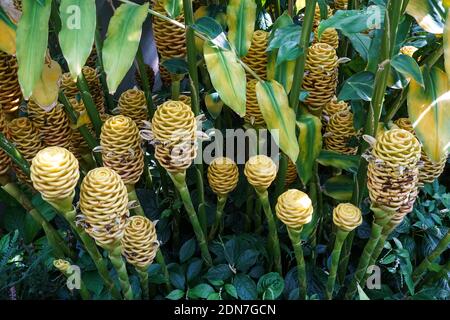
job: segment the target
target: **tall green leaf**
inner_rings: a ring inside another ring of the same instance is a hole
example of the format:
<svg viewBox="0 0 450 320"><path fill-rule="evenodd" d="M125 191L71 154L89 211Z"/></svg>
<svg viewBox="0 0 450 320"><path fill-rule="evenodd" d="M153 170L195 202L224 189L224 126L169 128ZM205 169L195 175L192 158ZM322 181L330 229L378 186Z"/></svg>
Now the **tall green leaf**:
<svg viewBox="0 0 450 320"><path fill-rule="evenodd" d="M450 99L449 94L450 88L446 73L434 66L431 70L423 70L423 74L425 82L425 89L417 82L413 79L411 80L407 100L409 117L413 125L416 134L422 145L423 149L433 162L437 162L445 156L450 143Z"/></svg>
<svg viewBox="0 0 450 320"><path fill-rule="evenodd" d="M353 189L353 183L354 185L353 179L347 176L343 175L339 175L329 179L324 183L323 190L326 195L336 200L341 201L350 201L352 197Z"/></svg>
<svg viewBox="0 0 450 320"><path fill-rule="evenodd" d="M229 29L228 36L231 43L235 48L238 55L242 57L246 55L250 47L255 24L256 18L256 11L257 7L255 1L241 0L230 0L227 9L227 21Z"/></svg>
<svg viewBox="0 0 450 320"><path fill-rule="evenodd" d="M318 158L317 157L317 162L324 166L331 166L340 169L346 170L355 173L359 166L360 156L354 155L346 155L332 151L322 150Z"/></svg>
<svg viewBox="0 0 450 320"><path fill-rule="evenodd" d="M204 56L209 74L210 74L212 84L218 93L222 101L227 105L241 117L245 116L246 106L246 75L244 69L240 64L236 55L233 50L227 50L214 45L209 41L205 41L204 48Z"/></svg>
<svg viewBox="0 0 450 320"><path fill-rule="evenodd" d="M292 61L285 61L281 63L277 63L278 54L281 48L282 47L275 46L278 48L273 48L268 54L267 76L269 80L275 80L281 84L289 94L291 88L294 74L295 64L295 59ZM281 28L294 25L291 17L285 12L275 22L272 28L269 38L269 44L274 40L277 35L277 30L284 30ZM296 39L298 45L298 38L299 40L298 32L298 28L290 30L296 35L294 42ZM283 33L278 32L279 36L285 37Z"/></svg>
<svg viewBox="0 0 450 320"><path fill-rule="evenodd" d="M170 17L175 18L179 16L182 12L183 8L183 0L162 0L162 3L165 10L169 15Z"/></svg>
<svg viewBox="0 0 450 320"><path fill-rule="evenodd" d="M33 0L22 0L23 12L17 28L17 35L16 39L17 51L17 58L19 66L18 75L21 89L26 100L31 96L35 85L41 75L48 42L48 27L51 8L51 0L45 0L44 5L40 5L37 1Z"/></svg>
<svg viewBox="0 0 450 320"><path fill-rule="evenodd" d="M444 58L445 68L449 81L450 83L450 11L447 11L446 17L445 26L443 37Z"/></svg>
<svg viewBox="0 0 450 320"><path fill-rule="evenodd" d="M67 62L73 79L77 78L88 58L93 46L96 27L96 9L95 0L62 0L60 6L61 26L61 30L59 34L59 40L62 52Z"/></svg>
<svg viewBox="0 0 450 320"><path fill-rule="evenodd" d="M147 16L149 6L148 2L140 6L129 4L123 4L115 11L114 15L111 19L109 24L106 38L104 42L102 58L103 56L104 67L107 77L107 83L110 93L114 94L122 80L125 76L132 65L137 52L142 32L142 25Z"/></svg>
<svg viewBox="0 0 450 320"><path fill-rule="evenodd" d="M268 128L273 136L278 136L280 149L290 158L293 163L296 163L299 153L299 148L296 136L296 120L295 112L289 106L288 98L285 90L279 83L274 80L269 81L257 82L256 89L257 98L260 109Z"/></svg>
<svg viewBox="0 0 450 320"><path fill-rule="evenodd" d="M420 68L415 59L407 55L401 54L396 56L391 60L391 64L394 69L399 72L406 77L411 77L420 84L424 87L423 77Z"/></svg>
<svg viewBox="0 0 450 320"><path fill-rule="evenodd" d="M314 164L321 151L322 147L321 120L317 117L310 114L303 114L297 122L300 131L298 140L299 148L299 156L296 163L299 176L303 183L303 184L307 184L312 177Z"/></svg>

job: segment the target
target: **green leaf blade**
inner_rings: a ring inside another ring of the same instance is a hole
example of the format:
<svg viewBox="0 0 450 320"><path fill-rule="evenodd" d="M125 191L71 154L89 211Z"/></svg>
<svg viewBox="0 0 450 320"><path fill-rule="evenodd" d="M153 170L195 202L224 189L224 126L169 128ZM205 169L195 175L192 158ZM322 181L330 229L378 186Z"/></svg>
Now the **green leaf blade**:
<svg viewBox="0 0 450 320"><path fill-rule="evenodd" d="M255 1L241 0L230 0L227 8L228 26L229 28L228 37L240 58L246 55L250 47L256 19L256 11L257 7Z"/></svg>

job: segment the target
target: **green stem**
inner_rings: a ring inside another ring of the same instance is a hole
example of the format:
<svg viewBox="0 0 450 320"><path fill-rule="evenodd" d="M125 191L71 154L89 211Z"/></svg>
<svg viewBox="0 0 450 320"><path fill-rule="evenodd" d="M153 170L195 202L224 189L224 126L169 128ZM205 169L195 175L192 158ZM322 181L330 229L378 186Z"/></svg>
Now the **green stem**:
<svg viewBox="0 0 450 320"><path fill-rule="evenodd" d="M316 258L317 234L322 221L322 214L323 200L319 174L318 164L316 162L313 168L313 172L309 187L311 199L313 204L314 210L314 215L318 216L316 224L312 233L312 243L311 241L312 247L312 265L315 265Z"/></svg>
<svg viewBox="0 0 450 320"><path fill-rule="evenodd" d="M307 285L306 268L302 246L301 241L301 230L295 230L287 227L289 237L292 243L297 264L297 273L299 285L299 299L303 300L307 300Z"/></svg>
<svg viewBox="0 0 450 320"><path fill-rule="evenodd" d="M150 120L151 119L153 118L154 111L154 108L152 96L152 88L150 88L150 85L148 77L147 77L142 49L140 46L139 49L137 53L136 59L138 66L138 70L142 80L143 91L144 91L147 103L147 112Z"/></svg>
<svg viewBox="0 0 450 320"><path fill-rule="evenodd" d="M197 164L195 165L196 177L196 184L199 204L198 211L199 220L204 234L206 235L207 233L207 220L205 204L204 188L203 177L203 165L201 164Z"/></svg>
<svg viewBox="0 0 450 320"><path fill-rule="evenodd" d="M246 204L246 213L244 219L244 228L245 232L249 232L251 228L251 224L252 220L251 218L254 212L254 200L255 202L254 195L254 188L248 183L247 182L246 197L247 197Z"/></svg>
<svg viewBox="0 0 450 320"><path fill-rule="evenodd" d="M289 102L290 106L297 114L298 110L299 101L299 97L304 76L305 62L308 51L310 38L313 25L314 17L314 13L317 1L318 0L310 0L306 2L306 6L302 30L299 42L299 48L303 53L297 58L295 68L294 75L291 92L289 96Z"/></svg>
<svg viewBox="0 0 450 320"><path fill-rule="evenodd" d="M41 225L54 252L56 257L60 257L61 258L65 256L70 257L72 260L76 257L74 253L67 245L64 240L61 236L46 219L38 209L34 207L32 203L28 198L19 188L16 183L8 183L2 186L3 191L4 190L15 199L18 203L22 205L25 209L39 225Z"/></svg>
<svg viewBox="0 0 450 320"><path fill-rule="evenodd" d="M281 253L279 240L275 221L270 204L267 190L263 191L263 192L256 190L260 200L267 219L269 231L269 242L271 245L269 251L271 251L273 259L275 266L275 271L282 275Z"/></svg>
<svg viewBox="0 0 450 320"><path fill-rule="evenodd" d="M275 203L277 198L282 194L286 187L286 176L288 163L288 159L287 155L282 152L280 158L280 160L278 174L276 182L275 195L274 201Z"/></svg>
<svg viewBox="0 0 450 320"><path fill-rule="evenodd" d="M93 125L97 137L100 137L102 124L103 124L99 114L98 110L92 97L90 93L89 87L87 82L82 72L78 77L77 85L82 97L86 110Z"/></svg>
<svg viewBox="0 0 450 320"><path fill-rule="evenodd" d="M441 279L447 280L448 279L448 275L450 271L450 259L446 264L441 267L440 271L433 275L428 277L429 278L425 280L425 284L430 285L434 284Z"/></svg>
<svg viewBox="0 0 450 320"><path fill-rule="evenodd" d="M160 248L157 253L156 257L156 261L161 267L161 269L164 275L166 288L167 292L170 292L172 289L170 282L170 277L168 269L166 265L164 257Z"/></svg>
<svg viewBox="0 0 450 320"><path fill-rule="evenodd" d="M84 246L85 249L91 257L94 263L97 268L99 274L103 280L109 290L111 294L114 299L121 299L121 295L115 286L111 277L108 270L106 261L101 254L98 249L96 245L94 240L89 236L81 226L77 225L75 220L76 214L76 209L72 205L71 199L66 199L57 203L49 202L65 219L68 222L72 229L79 237Z"/></svg>
<svg viewBox="0 0 450 320"><path fill-rule="evenodd" d="M133 185L127 185L128 197L129 201L136 201L136 207L133 208L132 211L135 215L139 215L145 217L145 213L142 207L138 197L136 193L135 186Z"/></svg>
<svg viewBox="0 0 450 320"><path fill-rule="evenodd" d="M171 96L172 100L178 100L180 95L180 87L181 81L172 77L171 90Z"/></svg>
<svg viewBox="0 0 450 320"><path fill-rule="evenodd" d="M260 198L256 199L256 203L254 213L253 212L255 227L255 233L258 235L262 234L263 228L261 216L261 211L262 205L260 199L258 199Z"/></svg>
<svg viewBox="0 0 450 320"><path fill-rule="evenodd" d="M10 157L16 165L18 165L21 170L28 176L30 175L30 165L28 162L16 148L13 143L8 140L2 132L0 132L0 148L4 150Z"/></svg>
<svg viewBox="0 0 450 320"><path fill-rule="evenodd" d="M332 300L335 285L337 272L341 253L342 247L349 233L349 232L343 230L338 228L335 241L334 248L331 255L331 266L327 283L326 296L328 300Z"/></svg>
<svg viewBox="0 0 450 320"><path fill-rule="evenodd" d="M224 209L227 199L228 195L218 195L217 198L216 214L214 223L210 231L209 238L210 241L213 240L219 227L221 224Z"/></svg>
<svg viewBox="0 0 450 320"><path fill-rule="evenodd" d="M212 266L212 259L210 254L208 248L205 235L199 221L197 214L193 205L192 200L188 188L186 184L185 178L186 172L181 172L179 173L169 173L169 175L179 192L188 215L199 245L202 257L208 266Z"/></svg>
<svg viewBox="0 0 450 320"><path fill-rule="evenodd" d="M70 120L74 124L76 124L78 120L77 115L72 105L65 95L61 90L59 93L59 101L64 105L64 109ZM91 150L92 150L99 145L97 139L93 136L89 130L86 125L84 125L78 128L80 133L88 145ZM96 160L97 164L101 165L102 161L101 154L97 152L93 152L94 156Z"/></svg>
<svg viewBox="0 0 450 320"><path fill-rule="evenodd" d="M117 273L122 291L123 295L126 300L133 300L133 294L129 280L125 262L122 257L122 246L119 240L118 242L108 245L104 247L108 253L108 256L113 266Z"/></svg>
<svg viewBox="0 0 450 320"><path fill-rule="evenodd" d="M136 268L137 274L138 272L141 287L142 293L142 299L147 300L149 300L149 285L147 268Z"/></svg>
<svg viewBox="0 0 450 320"><path fill-rule="evenodd" d="M281 14L281 5L280 0L274 0L275 4L275 10L276 18L278 18Z"/></svg>
<svg viewBox="0 0 450 320"><path fill-rule="evenodd" d="M417 266L413 273L413 280L417 281L422 275L424 273L425 273L432 264L448 247L450 243L450 230L440 241L434 250Z"/></svg>
<svg viewBox="0 0 450 320"><path fill-rule="evenodd" d="M345 241L341 255L342 257L339 264L338 273L338 279L339 283L343 284L345 281L345 277L347 273L349 261L350 259L351 250L353 243L354 236L356 231L355 230L349 233L349 235Z"/></svg>
<svg viewBox="0 0 450 320"><path fill-rule="evenodd" d="M115 108L114 101L112 96L109 92L106 79L106 75L104 71L103 58L102 56L103 44L100 33L98 29L99 23L97 23L97 28L95 34L95 45L97 53L97 66L99 70L99 76L102 87L103 93L106 101L107 107L109 111L113 110Z"/></svg>

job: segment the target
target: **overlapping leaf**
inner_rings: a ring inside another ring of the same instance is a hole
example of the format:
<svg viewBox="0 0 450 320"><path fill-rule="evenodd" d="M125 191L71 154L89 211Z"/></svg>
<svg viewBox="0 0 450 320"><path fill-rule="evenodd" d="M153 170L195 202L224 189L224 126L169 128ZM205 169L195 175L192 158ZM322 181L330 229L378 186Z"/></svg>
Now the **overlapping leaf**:
<svg viewBox="0 0 450 320"><path fill-rule="evenodd" d="M42 72L41 76L37 82L33 91L32 97L35 102L42 108L47 111L51 110L52 108L56 106L59 92L59 82L62 75L62 70L59 64L55 61L51 60L49 64L45 63Z"/></svg>
<svg viewBox="0 0 450 320"><path fill-rule="evenodd" d="M298 140L299 146L299 156L296 163L299 176L303 183L303 184L307 184L312 177L314 164L321 151L322 147L321 121L318 117L308 114L304 114L299 119L297 125L300 131Z"/></svg>
<svg viewBox="0 0 450 320"><path fill-rule="evenodd" d="M170 17L175 18L179 16L182 12L183 8L183 0L161 0L162 4L165 10L169 15Z"/></svg>
<svg viewBox="0 0 450 320"><path fill-rule="evenodd" d="M245 56L250 48L256 17L256 10L257 6L255 1L241 0L230 0L227 9L227 20L229 29L228 34L229 40L236 50L237 54L241 57Z"/></svg>
<svg viewBox="0 0 450 320"><path fill-rule="evenodd" d="M412 1L409 1L405 12L414 17L417 22L425 31L436 34L442 34L444 29L444 23L440 12L444 12L441 1L436 0L416 0Z"/></svg>

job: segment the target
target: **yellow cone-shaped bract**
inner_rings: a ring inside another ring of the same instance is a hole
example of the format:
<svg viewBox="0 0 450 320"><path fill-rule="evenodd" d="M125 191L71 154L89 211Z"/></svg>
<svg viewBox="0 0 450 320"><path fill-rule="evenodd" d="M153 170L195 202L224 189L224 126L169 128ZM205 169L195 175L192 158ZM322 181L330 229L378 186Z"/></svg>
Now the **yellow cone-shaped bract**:
<svg viewBox="0 0 450 320"><path fill-rule="evenodd" d="M38 154L33 159L31 165L31 178L34 188L41 193L43 199L50 201L56 201L68 198L74 194L75 188L79 179L79 171L78 162L74 155L65 148L57 147L48 147L36 153Z"/></svg>
<svg viewBox="0 0 450 320"><path fill-rule="evenodd" d="M265 122L258 103L256 92L256 85L258 81L254 79L247 81L246 102L246 113L243 119L248 123L255 126L264 126Z"/></svg>
<svg viewBox="0 0 450 320"><path fill-rule="evenodd" d="M320 116L323 108L330 102L335 95L338 78L338 58L335 49L331 46L325 43L316 43L310 47L307 56L305 66L305 75L303 83L303 90L307 91L309 94L305 102L309 110L314 114Z"/></svg>
<svg viewBox="0 0 450 320"><path fill-rule="evenodd" d="M220 196L226 195L233 191L236 187L238 182L239 177L239 173L238 168L236 164L232 159L225 157L218 157L213 160L209 166L207 174L208 182L210 186L214 193Z"/></svg>
<svg viewBox="0 0 450 320"><path fill-rule="evenodd" d="M157 108L152 121L152 130L154 138L155 148L155 157L164 168L170 172L181 172L187 169L191 164L196 155L197 149L196 138L197 122L194 114L189 106L180 101L167 101Z"/></svg>
<svg viewBox="0 0 450 320"><path fill-rule="evenodd" d="M277 174L278 169L276 165L272 159L264 155L259 155L251 157L246 163L245 166L244 173L247 178L249 183L259 191L263 191L269 188L269 187L275 179Z"/></svg>
<svg viewBox="0 0 450 320"><path fill-rule="evenodd" d="M333 221L336 226L340 229L344 231L349 232L353 230L362 224L362 214L360 209L352 204L348 203L342 203L334 208L333 213Z"/></svg>
<svg viewBox="0 0 450 320"><path fill-rule="evenodd" d="M247 54L242 60L262 79L266 79L267 75L267 62L268 56L266 51L268 46L269 33L262 30L258 30L253 33L251 45ZM248 78L252 75L247 74Z"/></svg>
<svg viewBox="0 0 450 320"><path fill-rule="evenodd" d="M414 53L418 50L418 48L413 46L404 46L400 49L400 53L403 54L407 55L411 57L413 57Z"/></svg>
<svg viewBox="0 0 450 320"><path fill-rule="evenodd" d="M22 95L20 87L18 80L18 65L17 61L15 57L7 54L0 50L0 104L3 111L6 115L10 114L14 114L18 111L20 104L22 100Z"/></svg>
<svg viewBox="0 0 450 320"><path fill-rule="evenodd" d="M15 145L17 149L29 163L30 163L37 153L45 147L42 141L38 130L28 118L24 117L19 118L15 119L8 124L8 136ZM25 182L31 185L31 180L17 165L13 163L12 166L18 177L20 181Z"/></svg>
<svg viewBox="0 0 450 320"><path fill-rule="evenodd" d="M112 169L119 174L125 184L129 185L133 185L138 182L143 171L144 165L144 153L141 144L141 140L138 128L131 118L119 115L110 118L103 124L100 139L100 144L102 148L102 157L104 166Z"/></svg>
<svg viewBox="0 0 450 320"><path fill-rule="evenodd" d="M339 37L337 32L336 29L332 28L327 28L322 34L320 39L319 41L318 34L318 30L317 28L314 32L314 42L312 43L317 43L322 42L320 43L325 43L331 46L335 49L337 49L339 45Z"/></svg>
<svg viewBox="0 0 450 320"><path fill-rule="evenodd" d="M297 169L296 165L289 159L288 158L288 163L286 173L285 183L287 187L288 186L291 185L296 180L298 176Z"/></svg>
<svg viewBox="0 0 450 320"><path fill-rule="evenodd" d="M348 1L350 0L334 0L334 6L335 10L346 10L348 6Z"/></svg>
<svg viewBox="0 0 450 320"><path fill-rule="evenodd" d="M186 40L185 31L177 26L156 16L152 16L154 37L158 53L166 59L173 58L181 58L185 56L186 52ZM167 14L159 0L153 0L153 10L156 11L162 15L167 16ZM185 23L183 14L175 18L177 21L184 24Z"/></svg>
<svg viewBox="0 0 450 320"><path fill-rule="evenodd" d="M349 109L342 111L338 112L331 116L330 120L326 128L326 132L324 140L325 149L337 152L343 154L353 155L357 153L359 147L353 147L349 146L351 139L357 136L357 132L354 128L353 119L353 115Z"/></svg>
<svg viewBox="0 0 450 320"><path fill-rule="evenodd" d="M70 262L66 260L62 259L57 259L53 261L53 263L54 267L60 271L61 273L66 274L66 272L68 272L71 266Z"/></svg>
<svg viewBox="0 0 450 320"><path fill-rule="evenodd" d="M147 110L147 104L144 92L140 90L136 89L129 89L121 94L118 104L119 110L121 114L130 118L136 123L139 128L143 129L145 125L143 121L147 121L148 117Z"/></svg>
<svg viewBox="0 0 450 320"><path fill-rule="evenodd" d="M68 116L65 112L62 104L59 104L51 110L47 112L31 99L28 103L28 115L31 120L40 133L43 141L46 146L58 146L69 149L71 148L72 135L73 131L71 130Z"/></svg>
<svg viewBox="0 0 450 320"><path fill-rule="evenodd" d="M326 11L327 9L326 16L324 19L322 19L321 14L321 10L319 5L317 2L315 9L313 27L313 29L316 29L319 25L321 21L326 19L332 16L333 14L333 12L331 8L327 5Z"/></svg>
<svg viewBox="0 0 450 320"><path fill-rule="evenodd" d="M126 221L129 215L128 206L128 196L126 187L119 175L111 169L104 167L99 167L88 172L81 185L80 192L80 208L83 215L83 221L86 232L101 246L106 246L122 239L125 229Z"/></svg>
<svg viewBox="0 0 450 320"><path fill-rule="evenodd" d="M295 230L301 229L303 225L307 224L311 221L313 212L313 207L312 202L308 195L301 191L294 189L290 189L278 197L277 203L275 208L277 217L289 228Z"/></svg>
<svg viewBox="0 0 450 320"><path fill-rule="evenodd" d="M436 163L432 161L426 154L422 149L421 156L421 165L419 169L419 183L422 184L431 183L442 174L445 168L446 163L448 155L449 154L445 154L441 160ZM415 133L412 124L408 118L400 118L395 121L395 124L400 128L406 130L415 135Z"/></svg>
<svg viewBox="0 0 450 320"><path fill-rule="evenodd" d="M124 235L122 239L123 254L128 262L134 266L140 268L147 268L153 261L158 251L159 247L156 230L154 223L145 217L139 216L133 216L128 219L126 225Z"/></svg>
<svg viewBox="0 0 450 320"><path fill-rule="evenodd" d="M0 150L0 176L5 175L9 170L11 164L11 160L9 156L1 149ZM7 125L5 117L3 112L0 108L0 132L4 134L5 135L7 135Z"/></svg>
<svg viewBox="0 0 450 320"><path fill-rule="evenodd" d="M369 191L369 195L373 205L387 208L392 211L397 215L397 219L401 221L405 215L412 211L413 205L417 196L418 180L418 164L421 153L421 148L417 139L409 132L405 130L396 128L387 131L377 136L376 142L373 147L369 161L368 170L368 180L367 184Z"/></svg>

